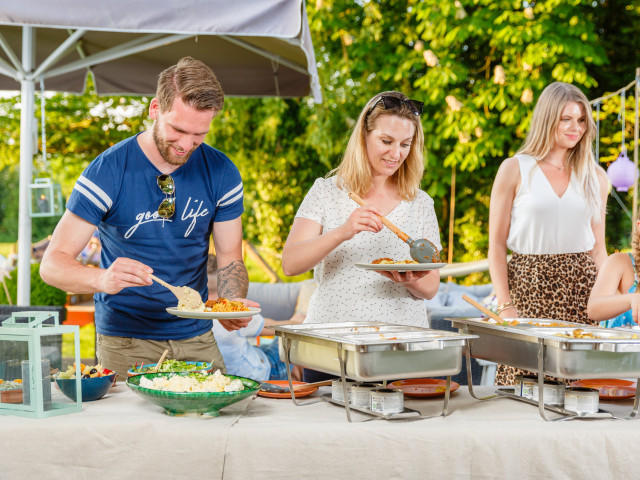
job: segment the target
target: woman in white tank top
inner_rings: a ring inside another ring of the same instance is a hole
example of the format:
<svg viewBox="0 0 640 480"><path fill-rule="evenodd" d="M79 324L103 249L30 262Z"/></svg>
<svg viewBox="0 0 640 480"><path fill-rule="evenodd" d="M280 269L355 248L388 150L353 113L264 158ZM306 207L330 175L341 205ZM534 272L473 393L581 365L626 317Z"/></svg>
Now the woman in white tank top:
<svg viewBox="0 0 640 480"><path fill-rule="evenodd" d="M577 87L556 81L544 89L534 110L530 130L523 145L514 157L506 159L499 168L491 193L489 231L489 257L491 277L499 304L499 314L506 318L550 318L596 324L588 319L586 306L598 269L606 258L604 235L606 201L608 194L608 180L604 171L594 160L592 145L596 130L588 100ZM496 380L497 384L510 385L520 370L500 365ZM507 261L507 250L512 252L511 260Z"/></svg>

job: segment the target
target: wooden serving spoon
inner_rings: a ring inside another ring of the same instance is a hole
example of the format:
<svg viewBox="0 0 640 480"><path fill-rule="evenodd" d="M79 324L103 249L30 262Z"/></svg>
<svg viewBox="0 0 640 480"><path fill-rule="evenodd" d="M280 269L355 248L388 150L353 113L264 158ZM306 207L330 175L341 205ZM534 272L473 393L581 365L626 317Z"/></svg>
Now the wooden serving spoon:
<svg viewBox="0 0 640 480"><path fill-rule="evenodd" d="M166 349L165 350L154 368L151 373L158 373L159 369L161 365L165 359L169 351L170 350Z"/></svg>
<svg viewBox="0 0 640 480"><path fill-rule="evenodd" d="M414 240L383 216L378 216L383 224L398 236L402 240L410 246L410 254L413 260L417 261L419 263L434 263L438 262L437 249L433 243L426 239L420 239ZM348 196L361 206L367 205L363 199L353 192L351 192Z"/></svg>
<svg viewBox="0 0 640 480"><path fill-rule="evenodd" d="M463 293L462 298L463 299L481 311L494 320L496 320L499 324L503 324L506 320L501 317L485 307L481 304L472 299Z"/></svg>
<svg viewBox="0 0 640 480"><path fill-rule="evenodd" d="M171 291L177 298L180 303L184 304L186 308L194 310L200 307L202 303L202 300L198 292L189 287L179 287L171 285L154 275L150 275L151 278Z"/></svg>

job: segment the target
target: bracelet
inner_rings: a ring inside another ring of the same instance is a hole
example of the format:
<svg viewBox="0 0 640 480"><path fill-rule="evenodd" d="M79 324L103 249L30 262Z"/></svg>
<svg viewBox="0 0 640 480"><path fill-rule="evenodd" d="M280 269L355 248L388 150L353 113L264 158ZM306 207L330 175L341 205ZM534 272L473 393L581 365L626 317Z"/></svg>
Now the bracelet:
<svg viewBox="0 0 640 480"><path fill-rule="evenodd" d="M507 302L503 304L498 305L497 314L499 314L503 312L503 311L511 308L515 308L515 305L511 302Z"/></svg>

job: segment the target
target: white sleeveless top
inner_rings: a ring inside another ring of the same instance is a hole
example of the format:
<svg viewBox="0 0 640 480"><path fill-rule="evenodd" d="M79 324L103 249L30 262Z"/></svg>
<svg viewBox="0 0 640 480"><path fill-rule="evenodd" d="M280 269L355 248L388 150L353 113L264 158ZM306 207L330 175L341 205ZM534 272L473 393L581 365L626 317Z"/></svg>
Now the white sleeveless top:
<svg viewBox="0 0 640 480"><path fill-rule="evenodd" d="M517 154L521 177L521 183L513 203L507 247L513 252L521 254L558 254L588 252L594 248L595 238L591 225L591 217L585 196L573 173L566 192L559 198L534 158L529 155Z"/></svg>

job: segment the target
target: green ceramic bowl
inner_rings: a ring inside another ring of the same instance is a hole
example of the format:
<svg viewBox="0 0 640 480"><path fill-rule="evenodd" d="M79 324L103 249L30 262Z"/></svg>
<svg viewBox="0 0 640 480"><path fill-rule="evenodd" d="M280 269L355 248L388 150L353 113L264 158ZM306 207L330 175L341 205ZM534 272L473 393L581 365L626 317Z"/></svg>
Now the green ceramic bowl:
<svg viewBox="0 0 640 480"><path fill-rule="evenodd" d="M196 414L212 416L219 416L219 410L243 399L251 396L259 390L261 384L251 379L228 375L232 379L240 379L244 385L244 390L236 392L200 392L196 393L188 392L171 392L151 389L140 387L140 380L144 377L151 379L161 376L190 376L190 372L175 372L173 373L159 373L138 375L127 378L126 385L143 398L163 408L168 415L175 416L191 415Z"/></svg>

